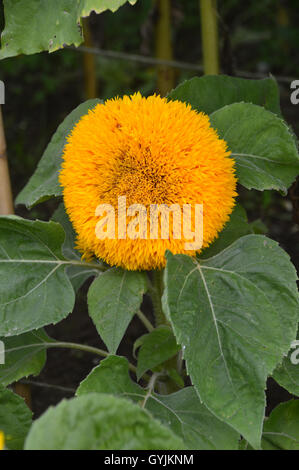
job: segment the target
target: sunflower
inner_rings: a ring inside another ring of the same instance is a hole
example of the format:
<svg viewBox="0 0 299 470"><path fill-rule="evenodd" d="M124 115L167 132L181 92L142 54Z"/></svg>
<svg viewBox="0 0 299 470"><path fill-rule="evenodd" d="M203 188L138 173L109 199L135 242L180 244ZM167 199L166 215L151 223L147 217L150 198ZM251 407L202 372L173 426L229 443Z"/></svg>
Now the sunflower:
<svg viewBox="0 0 299 470"><path fill-rule="evenodd" d="M138 93L131 96L109 100L103 104L99 104L80 119L68 137L63 156L63 163L60 177L66 210L77 234L77 247L86 259L96 256L110 265L120 266L129 270L148 270L162 268L165 264L165 251L169 250L174 254L183 253L194 256L198 250L185 249L191 236L176 237L174 231L174 213L170 212L169 219L170 227L168 237L161 237L162 216L158 212L158 237L151 239L149 219L144 228L142 237L119 236L119 227L124 224L124 234L134 218L133 212L125 220L120 218L120 212L124 213L119 204L120 199L126 203L126 207L136 204L150 212L151 207L176 206L190 206L191 228L196 231L196 205L203 205L203 225L202 248L207 247L217 236L227 221L235 203L236 190L236 179L234 171L234 162L230 157L226 142L218 137L217 132L211 127L208 116L192 109L190 105L177 101L170 101L155 95L145 98ZM113 228L114 239L106 226L107 238L99 238L95 231L100 218L97 208L104 204L113 208L116 222ZM142 220L137 218L134 225L137 233Z"/></svg>

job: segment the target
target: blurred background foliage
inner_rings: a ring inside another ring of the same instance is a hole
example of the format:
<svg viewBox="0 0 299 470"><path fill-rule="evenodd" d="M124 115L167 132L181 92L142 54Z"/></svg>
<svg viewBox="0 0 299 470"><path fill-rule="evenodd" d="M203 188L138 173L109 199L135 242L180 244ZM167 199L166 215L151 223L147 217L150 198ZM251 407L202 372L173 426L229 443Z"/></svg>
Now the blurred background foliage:
<svg viewBox="0 0 299 470"><path fill-rule="evenodd" d="M84 78L83 51L66 49L50 54L46 52L29 56L19 56L3 60L0 64L0 79L6 83L6 103L4 115L14 192L15 196L32 173L48 141L60 122L71 110L86 98L86 87ZM224 2L218 2L221 72L239 76L239 72L259 75L271 73L277 77L299 78L299 27L298 1L262 0L245 4L236 0L228 0ZM100 15L91 14L88 21L93 46L101 49L153 57L159 55L157 40L159 16L159 2L155 0L139 0L133 8L128 4L122 7L114 14L108 11ZM95 54L95 69L98 97L105 99L118 95L129 94L139 90L144 96L157 91L157 81L159 67L129 60L108 58ZM170 0L171 37L172 55L175 60L199 66L202 58L199 7L198 0ZM283 113L291 116L291 124L297 130L296 107L289 104L289 80L280 81ZM174 85L195 75L201 75L201 72L175 68L172 72ZM2 10L1 27L2 31L4 22ZM168 39L161 35L161 43Z"/></svg>
<svg viewBox="0 0 299 470"><path fill-rule="evenodd" d="M97 95L103 99L139 91L145 95L160 91L164 92L186 79L203 73L195 69L202 64L201 32L198 0L160 0L139 0L134 7L125 4L114 14L108 11L100 15L92 14L86 22L90 35L89 45L104 50L133 54L154 58L164 57L194 65L195 70L180 68L164 69L164 90L161 82L161 67L132 60L117 58L107 58L100 54L93 55ZM24 55L3 60L0 64L0 78L6 85L6 105L3 109L14 197L21 190L34 170L51 136L63 118L89 94L84 63L84 51L69 48L50 54L46 52L29 56ZM283 114L298 135L299 127L298 108L290 103L290 82L292 78L299 78L299 13L297 0L263 0L245 3L235 0L218 3L219 44L221 71L230 75L259 77L272 73L279 81ZM285 199L271 192L262 193L242 191L241 200L249 212L249 219L261 218L268 226L274 238L290 236L293 244L293 233L297 233L297 228L291 224L292 218L299 217L292 211L297 202L289 197ZM54 203L50 202L41 207L33 209L31 216L47 219ZM167 15L170 23L169 31L160 28L161 14ZM169 2L169 11L163 13L161 5ZM3 11L1 11L1 31L4 24ZM24 208L18 208L19 213L24 216Z"/></svg>
<svg viewBox="0 0 299 470"><path fill-rule="evenodd" d="M97 90L97 95L104 100L118 95L129 94L139 91L145 96L156 92L166 93L169 88L195 75L201 75L202 56L199 0L138 0L135 6L125 5L114 14L108 11L100 15L93 14L85 21L86 45L103 50L155 58L161 58L188 63L195 68L167 68L126 58L109 58L99 54L87 57L81 49L68 48L51 54L46 52L29 56L19 56L0 61L0 78L6 84L6 103L3 110L14 198L28 181L53 133L68 113ZM231 75L258 78L272 74L278 79L281 95L281 106L284 117L298 135L299 129L299 107L290 103L290 84L293 79L299 79L299 17L298 0L262 0L251 2L241 2L237 0L227 0L218 4L219 50L221 72ZM299 270L298 230L299 216L299 190L296 182L285 198L276 193L240 190L240 201L247 210L250 221L256 221L257 232L267 231L268 235L277 240L290 255ZM48 220L58 203L54 201L49 201L29 211L19 206L16 211L19 215ZM0 29L4 26L3 5L0 5ZM62 326L61 334L64 338L69 330ZM94 72L94 84L88 81ZM161 26L161 15L164 15L164 25Z"/></svg>

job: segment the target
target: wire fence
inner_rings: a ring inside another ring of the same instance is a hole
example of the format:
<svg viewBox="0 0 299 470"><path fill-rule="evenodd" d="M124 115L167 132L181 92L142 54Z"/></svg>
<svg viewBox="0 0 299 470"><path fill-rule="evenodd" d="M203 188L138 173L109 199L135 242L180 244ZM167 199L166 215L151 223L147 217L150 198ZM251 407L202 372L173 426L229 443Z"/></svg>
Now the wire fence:
<svg viewBox="0 0 299 470"><path fill-rule="evenodd" d="M147 65L168 67L185 70L191 70L203 73L203 66L196 64L174 60L166 60L153 57L110 50L93 47L80 46L78 47L70 46L67 48L81 52L98 55L105 58L109 59L131 61ZM270 77L271 73L264 73L235 70L236 76L244 78L250 78L257 79ZM289 84L296 79L295 77L275 75L273 74L276 80L281 83L285 83Z"/></svg>
<svg viewBox="0 0 299 470"><path fill-rule="evenodd" d="M59 391L74 394L76 391L76 389L71 388L53 384L51 384L43 382L28 380L22 379L24 380L20 380L20 383L27 385L35 386L38 387L51 389L55 389Z"/></svg>

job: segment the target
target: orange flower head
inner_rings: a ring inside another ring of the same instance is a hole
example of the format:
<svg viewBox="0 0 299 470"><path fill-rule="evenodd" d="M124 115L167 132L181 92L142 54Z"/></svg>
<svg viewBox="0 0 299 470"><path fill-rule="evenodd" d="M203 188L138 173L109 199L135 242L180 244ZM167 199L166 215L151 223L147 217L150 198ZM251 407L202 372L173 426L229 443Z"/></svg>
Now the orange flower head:
<svg viewBox="0 0 299 470"><path fill-rule="evenodd" d="M96 256L111 265L120 266L129 270L148 270L162 268L165 264L165 251L170 250L173 254L184 253L194 256L199 249L186 249L186 243L191 241L190 231L195 231L199 220L196 216L196 205L202 205L203 217L202 248L207 247L216 237L228 220L234 206L236 193L236 180L233 161L230 157L226 142L218 137L217 132L211 127L208 116L192 109L190 105L177 101L170 101L155 95L145 98L138 93L131 96L109 100L103 104L99 104L80 119L71 132L64 150L62 168L60 176L66 210L77 234L77 246L85 258ZM182 215L179 235L175 229L175 223L179 223L174 212L169 211L169 233L162 236L162 226L166 219L158 210L156 221L158 225L156 236L152 237L150 215L152 208L161 208L163 204L167 207L190 207L190 230L186 233L182 227L184 220ZM99 221L107 220L107 211L98 211L99 207L110 207L114 214L115 223L106 226L107 237L99 238L96 228ZM146 210L147 218L145 223L141 219L140 207ZM135 204L135 210L126 209ZM131 236L135 229L137 236Z"/></svg>

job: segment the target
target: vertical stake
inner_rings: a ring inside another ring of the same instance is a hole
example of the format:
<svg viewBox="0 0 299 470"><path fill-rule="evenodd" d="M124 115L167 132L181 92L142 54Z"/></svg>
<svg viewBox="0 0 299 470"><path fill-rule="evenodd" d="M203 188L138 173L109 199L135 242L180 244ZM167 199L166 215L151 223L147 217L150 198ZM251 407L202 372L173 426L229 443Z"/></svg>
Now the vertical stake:
<svg viewBox="0 0 299 470"><path fill-rule="evenodd" d="M158 17L156 29L156 56L158 59L173 60L173 56L171 30L171 0L158 0L157 3L158 13ZM165 96L170 91L174 88L175 80L174 69L172 68L160 65L157 69L157 89L161 96Z"/></svg>
<svg viewBox="0 0 299 470"><path fill-rule="evenodd" d="M1 104L0 106L0 214L3 215L13 214L14 212L12 193L10 181L6 149L6 142L4 129L3 122Z"/></svg>
<svg viewBox="0 0 299 470"><path fill-rule="evenodd" d="M14 209L12 193L9 172L7 157L6 144L2 113L1 105L0 108L0 215L8 215L14 213ZM15 391L19 396L23 397L28 407L31 408L31 392L30 387L31 386L19 383L16 383L14 387Z"/></svg>
<svg viewBox="0 0 299 470"><path fill-rule="evenodd" d="M84 51L83 55L84 77L85 87L85 91L86 99L92 99L97 97L97 93L96 72L95 55ZM89 47L93 47L92 37L89 25L89 18L82 18L83 24L84 46Z"/></svg>
<svg viewBox="0 0 299 470"><path fill-rule="evenodd" d="M218 37L217 10L217 0L200 0L201 31L202 35L203 64L204 74L219 74L219 60Z"/></svg>

